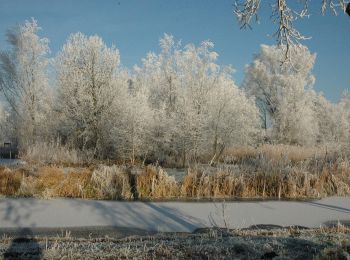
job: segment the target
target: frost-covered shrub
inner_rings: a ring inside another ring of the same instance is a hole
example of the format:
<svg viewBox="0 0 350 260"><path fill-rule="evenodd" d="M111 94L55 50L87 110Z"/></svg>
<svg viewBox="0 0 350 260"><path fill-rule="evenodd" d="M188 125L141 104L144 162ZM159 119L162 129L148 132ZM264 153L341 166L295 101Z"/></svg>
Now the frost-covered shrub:
<svg viewBox="0 0 350 260"><path fill-rule="evenodd" d="M115 165L109 166L100 165L93 171L91 179L92 186L95 190L97 198L100 199L131 199L132 197L131 189L129 180L129 176L124 169Z"/></svg>
<svg viewBox="0 0 350 260"><path fill-rule="evenodd" d="M89 157L87 153L75 149L70 147L61 145L59 142L53 143L54 142L49 143L39 142L32 145L27 148L21 158L26 161L31 162L49 164L81 164L87 161Z"/></svg>

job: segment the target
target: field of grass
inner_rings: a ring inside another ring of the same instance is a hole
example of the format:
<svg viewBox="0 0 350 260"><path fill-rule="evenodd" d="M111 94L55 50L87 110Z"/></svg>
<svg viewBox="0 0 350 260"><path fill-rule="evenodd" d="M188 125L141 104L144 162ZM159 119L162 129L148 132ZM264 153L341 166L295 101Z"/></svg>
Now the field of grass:
<svg viewBox="0 0 350 260"><path fill-rule="evenodd" d="M267 226L236 230L219 229L215 228L197 230L192 233L160 233L152 235L130 236L123 238L111 236L106 236L99 238L73 237L69 231L60 235L48 237L37 236L1 237L0 242L0 255L7 259L25 259L29 258L62 259L139 259L230 259L271 259L275 257L279 259L348 259L350 255L350 229L344 226L338 226L315 229L307 229L295 227L284 228Z"/></svg>
<svg viewBox="0 0 350 260"><path fill-rule="evenodd" d="M226 151L214 167L207 164L195 164L186 169L184 176L176 179L159 166L150 165L146 166L110 165L92 163L88 165L73 165L73 167L67 167L67 163L53 163L34 161L19 167L0 167L0 195L7 196L33 197L46 198L60 197L115 200L161 200L178 199L182 200L193 199L242 199L269 198L292 199L319 198L329 196L348 196L350 192L350 161L346 155L338 150L328 150L324 148L305 148L296 146L274 145L265 145L258 148L248 147L240 147Z"/></svg>

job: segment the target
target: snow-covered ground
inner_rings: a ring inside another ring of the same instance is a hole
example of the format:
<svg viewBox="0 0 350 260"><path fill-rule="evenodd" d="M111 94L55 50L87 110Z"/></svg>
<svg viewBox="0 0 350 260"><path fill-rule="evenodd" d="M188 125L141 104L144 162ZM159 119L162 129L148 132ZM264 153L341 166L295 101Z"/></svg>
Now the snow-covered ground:
<svg viewBox="0 0 350 260"><path fill-rule="evenodd" d="M72 199L39 200L35 199L10 199L6 198L0 199L0 228L35 227L76 227L99 226L110 226L142 229L150 231L169 231L190 232L202 227L208 227L213 225L224 226L226 221L228 228L242 228L260 224L269 224L285 226L296 225L311 227L318 227L327 223L341 221L345 223L350 223L350 198L338 197L331 197L320 200L307 202L285 201L236 202L217 203L209 202L137 202L103 201Z"/></svg>

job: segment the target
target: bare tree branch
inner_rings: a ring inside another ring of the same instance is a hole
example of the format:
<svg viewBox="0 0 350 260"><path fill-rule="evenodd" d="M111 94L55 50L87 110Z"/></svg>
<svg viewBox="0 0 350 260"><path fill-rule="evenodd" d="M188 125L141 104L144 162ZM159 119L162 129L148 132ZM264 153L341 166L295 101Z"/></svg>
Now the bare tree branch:
<svg viewBox="0 0 350 260"><path fill-rule="evenodd" d="M300 11L293 9L288 5L287 0L274 0L274 4L271 5L272 11L271 20L277 25L277 29L273 35L279 45L286 45L285 57L283 62L290 58L290 46L295 45L299 45L301 41L312 38L304 36L294 25L294 21L300 18L309 17L309 0L305 0L297 1L302 7ZM252 20L258 21L259 19L258 15L261 4L261 0L234 0L234 13L237 19L241 29L251 28ZM350 3L348 3L344 0L322 0L321 5L321 13L324 15L327 9L330 9L334 15L337 15L337 10L340 9L345 13L348 7L350 15Z"/></svg>

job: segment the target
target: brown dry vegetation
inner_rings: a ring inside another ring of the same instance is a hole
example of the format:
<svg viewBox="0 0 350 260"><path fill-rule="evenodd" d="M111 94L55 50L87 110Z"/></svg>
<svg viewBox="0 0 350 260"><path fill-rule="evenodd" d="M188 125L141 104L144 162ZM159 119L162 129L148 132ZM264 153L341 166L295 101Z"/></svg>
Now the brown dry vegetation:
<svg viewBox="0 0 350 260"><path fill-rule="evenodd" d="M165 199L177 197L179 196L179 185L173 176L169 176L163 169L152 166L147 166L142 173L137 176L137 191L140 198L144 198L151 199L149 198L161 199Z"/></svg>
<svg viewBox="0 0 350 260"><path fill-rule="evenodd" d="M187 169L187 173L180 181L176 181L174 176L170 176L160 167L150 166L135 168L124 166L113 166L100 165L87 168L73 168L68 170L62 166L32 166L28 165L23 168L0 168L0 194L7 196L30 196L46 198L59 197L132 200L137 199L207 199L264 198L286 198L290 199L317 198L334 195L343 196L350 196L350 162L347 156L335 150L331 150L280 145L274 146L266 145L258 148L242 147L226 151L223 158L231 158L231 164L219 164L214 167L206 165L197 165Z"/></svg>
<svg viewBox="0 0 350 260"><path fill-rule="evenodd" d="M92 174L90 170L86 169L82 172L72 172L66 175L65 177L57 188L56 191L56 195L60 197L81 198L94 198L95 196L95 192L91 184L91 178Z"/></svg>
<svg viewBox="0 0 350 260"><path fill-rule="evenodd" d="M287 198L291 199L306 198L316 198L334 195L342 196L346 196L350 195L350 185L349 172L345 173L331 172L330 170L324 169L320 175L316 174L300 172L296 172L276 174L268 174L262 173L248 174L224 172L220 171L216 173L212 174L201 171L191 170L185 178L181 187L181 196L189 198Z"/></svg>
<svg viewBox="0 0 350 260"><path fill-rule="evenodd" d="M90 180L91 180L92 189L95 191L96 197L98 199L131 199L133 194L132 194L130 185L129 176L124 169L115 165L109 166L99 165L93 172Z"/></svg>
<svg viewBox="0 0 350 260"><path fill-rule="evenodd" d="M15 195L21 184L21 175L19 172L13 173L10 169L3 167L1 167L0 170L0 194L9 195Z"/></svg>
<svg viewBox="0 0 350 260"><path fill-rule="evenodd" d="M256 157L264 158L268 160L276 162L287 159L294 163L301 162L311 158L316 159L324 158L327 154L335 152L333 147L329 152L330 148L324 147L305 147L289 145L280 144L274 145L269 144L265 144L256 148L251 146L243 146L233 147L226 149L221 157L221 161L229 163L230 162L241 163L239 162L245 161L250 158L258 158Z"/></svg>
<svg viewBox="0 0 350 260"><path fill-rule="evenodd" d="M37 169L34 173L30 172L22 175L20 187L14 195L29 197L38 197L47 198L56 197L91 198L95 197L95 194L89 194L90 189L89 188L91 176L91 172L87 169L81 172L76 172L64 173L63 169L53 166L45 166ZM16 173L17 169L12 171Z"/></svg>

